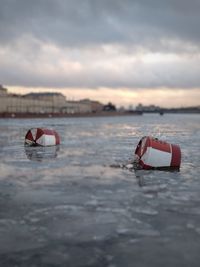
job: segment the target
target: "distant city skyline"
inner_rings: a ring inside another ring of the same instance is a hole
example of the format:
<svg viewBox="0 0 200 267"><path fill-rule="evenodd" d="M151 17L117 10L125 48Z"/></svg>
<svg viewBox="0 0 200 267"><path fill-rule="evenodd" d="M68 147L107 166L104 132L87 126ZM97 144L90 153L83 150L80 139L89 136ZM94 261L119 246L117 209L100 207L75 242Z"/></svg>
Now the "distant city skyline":
<svg viewBox="0 0 200 267"><path fill-rule="evenodd" d="M170 108L177 107L181 107L200 106L200 93L198 89L194 91L194 95L186 91L184 95L181 90L174 90L164 91L164 93L162 89L156 89L156 95L154 89L148 89L148 94L145 89L141 89L134 92L125 89L121 90L116 90L113 96L113 90L111 89L102 88L97 90L87 89L76 89L76 90L65 88L67 89L49 88L31 88L13 87L7 86L8 92L12 93L21 94L25 94L33 92L57 92L61 93L69 100L79 100L87 98L99 101L104 104L111 102L115 104L118 108L122 106L127 108L131 105L136 106L140 103L147 105L157 105L163 107ZM167 98L167 100L171 99L169 102L164 99ZM188 97L186 102L185 97ZM196 98L193 96L196 95Z"/></svg>
<svg viewBox="0 0 200 267"><path fill-rule="evenodd" d="M110 101L118 106L122 105L126 107L140 103L147 105L153 104L165 107L196 106L200 105L200 31L199 27L200 21L200 2L196 0L171 0L167 1L153 0L90 0L86 1L76 0L50 0L46 1L42 0L30 1L23 0L15 1L2 0L0 14L0 83L8 88L10 92L21 93L48 91L62 92L67 98L78 100L85 98L93 99L105 103Z"/></svg>

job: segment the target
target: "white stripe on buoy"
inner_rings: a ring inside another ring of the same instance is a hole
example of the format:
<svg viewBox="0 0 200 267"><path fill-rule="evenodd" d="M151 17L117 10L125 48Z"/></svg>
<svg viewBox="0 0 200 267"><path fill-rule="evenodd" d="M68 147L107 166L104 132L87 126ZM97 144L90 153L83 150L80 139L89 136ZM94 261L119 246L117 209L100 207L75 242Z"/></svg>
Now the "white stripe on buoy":
<svg viewBox="0 0 200 267"><path fill-rule="evenodd" d="M141 160L147 165L156 167L165 166L170 166L171 158L172 157L171 153L165 152L149 147L148 147L145 154L141 157Z"/></svg>
<svg viewBox="0 0 200 267"><path fill-rule="evenodd" d="M37 139L37 143L42 146L54 146L56 143L56 139L54 135L50 135L44 134L39 138Z"/></svg>

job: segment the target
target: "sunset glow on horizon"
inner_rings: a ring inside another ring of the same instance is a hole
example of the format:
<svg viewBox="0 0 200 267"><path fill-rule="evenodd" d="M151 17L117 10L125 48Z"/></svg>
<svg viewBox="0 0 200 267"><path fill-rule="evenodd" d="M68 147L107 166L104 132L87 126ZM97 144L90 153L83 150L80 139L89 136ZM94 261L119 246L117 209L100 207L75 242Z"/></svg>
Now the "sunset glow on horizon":
<svg viewBox="0 0 200 267"><path fill-rule="evenodd" d="M73 89L67 88L60 89L52 88L34 88L12 87L7 87L9 88L8 92L10 93L25 94L33 92L58 92L64 95L67 100L79 100L87 98L94 100L99 101L104 104L111 102L117 106L118 108L122 106L126 108L130 106L135 106L140 103L144 105L150 105L152 104L167 108L176 107L183 107L198 106L200 97L200 89L194 89L190 92L181 89L175 91L172 89L156 89L139 89L134 91L130 89L124 88L120 89L116 89L113 95L113 88L100 88L94 91L93 89L85 88L84 89L72 88ZM184 100L187 99L187 102Z"/></svg>

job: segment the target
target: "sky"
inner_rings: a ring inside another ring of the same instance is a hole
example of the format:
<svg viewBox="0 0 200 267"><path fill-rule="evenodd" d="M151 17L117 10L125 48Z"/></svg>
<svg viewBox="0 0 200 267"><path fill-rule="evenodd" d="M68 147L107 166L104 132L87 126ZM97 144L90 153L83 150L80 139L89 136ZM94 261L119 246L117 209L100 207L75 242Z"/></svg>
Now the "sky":
<svg viewBox="0 0 200 267"><path fill-rule="evenodd" d="M63 93L67 98L76 100L86 98L90 98L105 103L111 101L118 106L136 105L141 102L146 105L153 104L168 107L191 106L200 105L200 0L194 0L95 0L0 0L0 83L8 88L10 92L21 93L44 91L57 91Z"/></svg>

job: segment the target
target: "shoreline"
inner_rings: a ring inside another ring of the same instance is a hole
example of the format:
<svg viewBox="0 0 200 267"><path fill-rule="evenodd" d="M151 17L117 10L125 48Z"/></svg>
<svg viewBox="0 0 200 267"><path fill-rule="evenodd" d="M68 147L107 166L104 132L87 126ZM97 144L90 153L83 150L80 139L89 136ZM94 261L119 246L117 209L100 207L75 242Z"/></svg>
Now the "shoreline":
<svg viewBox="0 0 200 267"><path fill-rule="evenodd" d="M44 113L24 113L20 112L16 113L12 112L6 112L0 113L0 119L25 119L46 118L77 118L98 117L106 117L127 116L140 116L144 114L156 114L160 115L171 114L200 114L200 112L198 111L175 111L169 110L171 111L166 111L162 113L156 112L152 112L132 111L122 111L124 112L116 111L105 111L94 113Z"/></svg>
<svg viewBox="0 0 200 267"><path fill-rule="evenodd" d="M15 119L38 118L75 118L94 117L103 117L122 116L129 116L131 115L136 116L140 116L144 113L140 112L125 112L107 111L103 111L105 112L91 113L76 113L72 114L56 113L16 113L0 113L0 119L11 118L11 119Z"/></svg>

